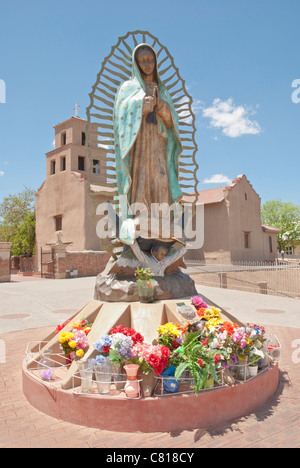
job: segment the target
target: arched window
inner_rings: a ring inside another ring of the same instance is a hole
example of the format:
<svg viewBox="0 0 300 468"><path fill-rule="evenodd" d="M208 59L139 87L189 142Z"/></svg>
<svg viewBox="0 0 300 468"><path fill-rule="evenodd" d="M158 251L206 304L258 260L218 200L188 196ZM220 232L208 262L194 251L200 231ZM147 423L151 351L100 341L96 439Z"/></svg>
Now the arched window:
<svg viewBox="0 0 300 468"><path fill-rule="evenodd" d="M270 253L273 253L273 247L272 240L272 236L269 236L269 249Z"/></svg>

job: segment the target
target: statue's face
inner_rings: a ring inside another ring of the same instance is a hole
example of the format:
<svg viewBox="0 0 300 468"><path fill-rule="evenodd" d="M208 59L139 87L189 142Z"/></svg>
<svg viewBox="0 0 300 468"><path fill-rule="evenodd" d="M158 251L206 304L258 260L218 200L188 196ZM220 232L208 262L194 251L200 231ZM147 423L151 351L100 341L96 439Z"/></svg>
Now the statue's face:
<svg viewBox="0 0 300 468"><path fill-rule="evenodd" d="M138 51L136 56L136 60L140 69L144 75L149 76L153 74L155 70L155 56L153 52L149 49L148 50L144 50Z"/></svg>
<svg viewBox="0 0 300 468"><path fill-rule="evenodd" d="M156 251L153 251L153 255L158 261L162 261L166 255L168 250L169 249L167 249L163 247L159 247Z"/></svg>

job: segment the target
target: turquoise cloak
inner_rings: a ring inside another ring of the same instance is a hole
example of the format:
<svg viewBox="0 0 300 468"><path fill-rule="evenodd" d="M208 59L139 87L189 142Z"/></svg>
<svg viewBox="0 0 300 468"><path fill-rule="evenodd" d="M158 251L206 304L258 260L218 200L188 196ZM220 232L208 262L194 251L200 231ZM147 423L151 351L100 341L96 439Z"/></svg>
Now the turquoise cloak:
<svg viewBox="0 0 300 468"><path fill-rule="evenodd" d="M140 44L134 50L132 56L132 78L121 85L118 90L116 95L114 109L114 137L117 181L118 193L121 198L126 200L128 208L130 205L130 190L131 186L130 163L130 153L141 127L142 118L143 102L146 95L144 82L135 59L135 55L139 47L147 45L147 47L151 48L156 56L155 50L147 44ZM178 164L179 158L182 152L182 145L179 137L178 120L178 116L176 112L171 98L165 86L159 76L157 68L157 58L156 60L156 73L160 99L167 102L171 111L173 123L172 127L168 129L160 118L158 118L159 132L164 135L167 141L166 150L166 159L168 171L169 183L169 190L171 203L177 202L182 198L182 193L178 179ZM125 208L121 201L121 216L126 218Z"/></svg>

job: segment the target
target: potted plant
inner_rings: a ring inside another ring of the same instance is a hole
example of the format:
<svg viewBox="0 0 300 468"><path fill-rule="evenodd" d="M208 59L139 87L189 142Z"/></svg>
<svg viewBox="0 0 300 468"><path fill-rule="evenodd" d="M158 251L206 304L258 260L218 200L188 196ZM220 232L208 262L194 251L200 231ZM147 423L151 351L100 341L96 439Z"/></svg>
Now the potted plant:
<svg viewBox="0 0 300 468"><path fill-rule="evenodd" d="M137 268L135 272L135 276L137 280L138 293L140 301L140 302L144 303L148 303L153 301L154 296L154 292L155 280L151 278L155 275L151 272L150 268Z"/></svg>
<svg viewBox="0 0 300 468"><path fill-rule="evenodd" d="M260 356L254 355L250 356L249 355L248 367L249 377L253 377L257 375L258 371L258 361L260 358Z"/></svg>

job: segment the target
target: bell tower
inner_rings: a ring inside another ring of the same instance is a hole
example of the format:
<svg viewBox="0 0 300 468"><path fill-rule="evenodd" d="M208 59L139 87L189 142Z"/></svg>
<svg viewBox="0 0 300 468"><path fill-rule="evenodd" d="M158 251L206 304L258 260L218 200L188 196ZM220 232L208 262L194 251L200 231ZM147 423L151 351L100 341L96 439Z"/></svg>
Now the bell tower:
<svg viewBox="0 0 300 468"><path fill-rule="evenodd" d="M104 156L94 143L95 149L91 149L91 157L89 157L85 134L86 120L77 116L79 108L76 104L74 116L54 126L55 134L54 149L46 154L46 179L36 193L36 240L39 265L42 251L57 243L59 237L63 243L68 244L68 251L100 251L100 241L96 232L96 227L91 218L92 204L91 193L95 190L93 184L97 184L97 189L99 189L97 182L102 177L100 163L100 158ZM100 191L97 195L99 202L104 201ZM87 188L89 178L89 191Z"/></svg>

